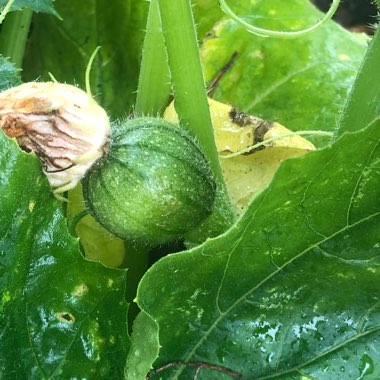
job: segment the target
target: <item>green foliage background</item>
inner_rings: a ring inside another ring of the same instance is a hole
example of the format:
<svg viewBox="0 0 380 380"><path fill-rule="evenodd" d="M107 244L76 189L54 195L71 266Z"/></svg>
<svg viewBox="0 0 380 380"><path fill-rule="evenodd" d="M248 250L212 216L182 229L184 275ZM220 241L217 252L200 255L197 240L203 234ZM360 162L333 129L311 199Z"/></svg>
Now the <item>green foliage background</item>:
<svg viewBox="0 0 380 380"><path fill-rule="evenodd" d="M294 130L318 129L336 132L332 140L315 139L314 143L323 149L283 164L269 187L256 197L243 217L224 234L188 251L165 256L148 270L139 286L136 301L142 311L135 321L131 338L127 335L127 304L124 299L126 271L107 268L83 259L77 239L69 235L63 208L53 197L35 156L20 151L14 142L0 134L0 377L40 379L94 378L143 380L150 369L174 361L202 361L231 369L249 379L273 378L284 379L378 379L380 375L379 353L380 301L378 295L380 252L380 159L379 82L380 40L377 33L368 49L368 39L347 32L332 22L312 35L295 40L281 41L252 36L223 16L215 1L198 1L194 5L199 36L206 80L210 81L236 50L239 56L230 72L223 78L215 94L217 99L267 119L275 120ZM21 74L5 57L0 59L0 87L4 89L27 80L47 79L50 71L59 81L84 85L84 71L90 55L98 44L102 47L92 72L93 94L114 119L128 115L134 105L148 3L144 1L116 0L111 5L104 0L73 1L38 1L16 0L13 9L30 8L39 14L34 14ZM306 1L256 0L243 4L231 2L236 12L262 27L297 30L316 21L321 15ZM180 366L160 374L161 378L193 379L195 368ZM201 369L197 379L220 379L228 377L212 370Z"/></svg>

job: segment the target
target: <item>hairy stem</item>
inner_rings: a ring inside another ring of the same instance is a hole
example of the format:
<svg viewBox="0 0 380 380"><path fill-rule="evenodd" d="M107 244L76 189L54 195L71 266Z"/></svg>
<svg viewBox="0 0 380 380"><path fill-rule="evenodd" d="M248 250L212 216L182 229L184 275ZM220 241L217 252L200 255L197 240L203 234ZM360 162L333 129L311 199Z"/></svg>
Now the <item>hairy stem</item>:
<svg viewBox="0 0 380 380"><path fill-rule="evenodd" d="M22 67L26 43L33 12L29 9L23 9L25 10L13 12L7 16L7 17L2 28L0 39L0 51L3 56L7 57L18 67Z"/></svg>
<svg viewBox="0 0 380 380"><path fill-rule="evenodd" d="M161 114L168 102L171 88L170 80L170 76L163 34L159 9L158 0L151 0L150 5L147 23L147 28L145 36L138 88L135 112L138 115L150 115L155 116Z"/></svg>
<svg viewBox="0 0 380 380"><path fill-rule="evenodd" d="M199 228L206 234L203 238L217 235L223 232L233 222L233 211L226 188L215 143L213 128L210 115L205 83L199 53L194 22L190 0L159 0L162 26L167 52L175 100L175 106L181 125L189 131L198 141L209 161L218 186L214 210L214 214L210 217L209 222ZM200 236L202 234L197 230L196 235Z"/></svg>
<svg viewBox="0 0 380 380"><path fill-rule="evenodd" d="M215 175L220 179L222 179L214 137L207 99L206 90L199 54L193 18L191 8L191 2L188 0L159 0L163 29L167 50L175 98L175 107L181 123L185 127L189 130L192 135L196 137L210 161Z"/></svg>

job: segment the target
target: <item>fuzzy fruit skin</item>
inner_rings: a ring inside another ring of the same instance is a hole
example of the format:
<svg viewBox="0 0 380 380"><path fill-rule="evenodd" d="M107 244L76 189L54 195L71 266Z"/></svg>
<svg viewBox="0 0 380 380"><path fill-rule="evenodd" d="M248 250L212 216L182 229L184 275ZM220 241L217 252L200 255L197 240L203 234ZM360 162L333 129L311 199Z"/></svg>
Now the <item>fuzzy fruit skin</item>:
<svg viewBox="0 0 380 380"><path fill-rule="evenodd" d="M108 153L89 171L83 182L83 191L88 210L104 227L119 237L152 246L178 239L201 223L212 211L215 195L215 183L207 160L194 140L182 129L161 119L145 117L127 121L114 128Z"/></svg>

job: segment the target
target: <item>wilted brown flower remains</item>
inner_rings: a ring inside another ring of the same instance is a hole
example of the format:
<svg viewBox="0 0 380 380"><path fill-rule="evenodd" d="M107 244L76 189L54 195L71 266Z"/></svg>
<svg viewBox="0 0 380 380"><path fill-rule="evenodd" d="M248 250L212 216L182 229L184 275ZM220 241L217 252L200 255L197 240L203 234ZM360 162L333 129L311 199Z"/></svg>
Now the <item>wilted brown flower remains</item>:
<svg viewBox="0 0 380 380"><path fill-rule="evenodd" d="M0 126L7 136L15 138L22 149L28 152L32 151L38 156L51 186L55 188L55 193L66 191L76 186L96 160L103 156L107 148L110 131L110 123L105 110L83 91L76 87L71 85L49 82L42 83L32 82L12 88L0 93Z"/></svg>

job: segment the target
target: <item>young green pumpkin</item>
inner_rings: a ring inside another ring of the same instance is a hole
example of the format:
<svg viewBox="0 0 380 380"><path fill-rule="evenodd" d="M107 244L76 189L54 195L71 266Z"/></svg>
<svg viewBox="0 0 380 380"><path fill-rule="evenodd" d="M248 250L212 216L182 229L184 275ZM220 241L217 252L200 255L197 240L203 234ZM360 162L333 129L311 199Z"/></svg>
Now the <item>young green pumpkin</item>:
<svg viewBox="0 0 380 380"><path fill-rule="evenodd" d="M211 213L215 195L215 183L207 160L194 140L182 129L161 119L147 117L130 120L114 128L108 153L91 168L83 180L84 197L90 212L103 226L119 237L153 246L178 239L201 223Z"/></svg>

